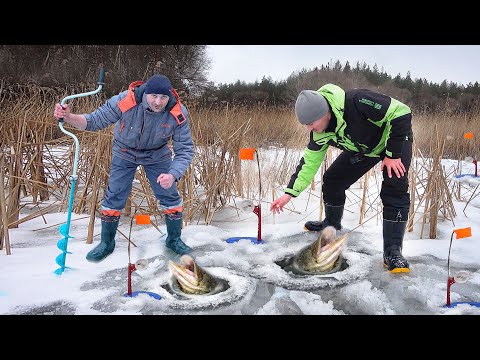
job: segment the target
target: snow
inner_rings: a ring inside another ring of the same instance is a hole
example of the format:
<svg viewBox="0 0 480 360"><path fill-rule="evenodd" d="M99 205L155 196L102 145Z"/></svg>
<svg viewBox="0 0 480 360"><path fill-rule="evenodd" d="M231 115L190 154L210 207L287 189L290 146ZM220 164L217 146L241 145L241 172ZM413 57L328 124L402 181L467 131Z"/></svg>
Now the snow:
<svg viewBox="0 0 480 360"><path fill-rule="evenodd" d="M285 207L289 209L277 216L269 212L270 199L262 199L262 244L256 244L248 240L226 243L230 237L257 237L258 219L248 205L239 214L230 206L215 214L212 225L190 224L183 228L182 238L193 250L192 256L198 264L225 285L223 291L204 295L183 295L174 287L168 268L168 260L179 261L179 257L164 246L166 230L164 222L158 222L159 231L151 225L138 225L123 216L119 228L125 234L131 234L130 258L127 240L117 235L115 251L101 263L90 263L84 257L100 240L100 220L96 218L93 244L86 244L88 216L72 214L68 244L66 262L67 269L60 276L53 273L58 267L54 260L60 253L57 243L62 237L57 229L67 220L67 213L51 213L23 223L9 231L12 255L0 254L0 314L112 315L213 314L244 315L422 315L434 314L457 315L480 315L480 308L472 305L480 301L480 197L473 193L479 183L470 181L464 185L465 200L453 199L457 216L453 220L438 220L436 239L428 239L428 231L422 232L421 222L415 223L413 231L405 234L403 253L410 263L411 273L391 274L383 267L381 215L369 210L363 224L359 226L359 205L347 203L340 235L351 230L343 255L346 266L338 272L322 275L300 275L285 271L282 266L301 249L316 240L317 234L303 230L303 223L308 220L318 220L320 189L305 191ZM453 230L471 226L472 237L458 239L453 235L450 257L450 276L461 270L467 270L470 277L466 283L455 282L450 288L452 307L446 306L448 272L447 263ZM145 258L148 262L147 268L133 271L131 281L133 292L139 292L137 296L128 296L128 265ZM457 163L453 160L442 160L446 169ZM474 169L465 164L462 171L469 173ZM352 193L361 191L357 183L351 189ZM159 295L159 300L148 292Z"/></svg>

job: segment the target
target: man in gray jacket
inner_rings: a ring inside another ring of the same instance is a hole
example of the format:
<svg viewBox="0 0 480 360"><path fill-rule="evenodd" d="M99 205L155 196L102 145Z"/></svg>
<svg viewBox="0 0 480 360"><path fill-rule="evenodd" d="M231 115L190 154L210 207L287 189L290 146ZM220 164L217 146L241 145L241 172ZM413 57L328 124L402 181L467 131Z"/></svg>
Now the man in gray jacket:
<svg viewBox="0 0 480 360"><path fill-rule="evenodd" d="M125 207L127 199L130 194L136 170L139 165L143 166L153 192L160 203L160 207L164 212L167 231L166 246L179 254L189 253L192 249L181 240L182 218L182 202L175 183L184 175L194 156L194 147L190 131L188 111L183 104L168 78L163 75L154 75L145 82L139 81L133 82L126 91L112 97L104 104L90 114L72 114L68 105L55 104L54 116L81 130L96 131L115 124L109 183L101 208L101 242L86 255L88 261L99 262L112 253L115 247L115 236L121 212ZM173 149L168 146L171 138L173 142Z"/></svg>

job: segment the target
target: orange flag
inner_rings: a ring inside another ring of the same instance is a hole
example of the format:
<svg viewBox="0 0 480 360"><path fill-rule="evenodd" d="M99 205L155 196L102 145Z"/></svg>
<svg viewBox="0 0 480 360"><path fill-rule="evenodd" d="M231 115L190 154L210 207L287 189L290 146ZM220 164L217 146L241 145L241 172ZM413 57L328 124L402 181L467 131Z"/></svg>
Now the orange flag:
<svg viewBox="0 0 480 360"><path fill-rule="evenodd" d="M465 228L455 229L454 231L456 234L456 239L464 238L467 237L471 237L472 235L471 231L471 227L469 227Z"/></svg>
<svg viewBox="0 0 480 360"><path fill-rule="evenodd" d="M150 215L148 214L139 214L135 215L136 224L138 225L141 224L150 224Z"/></svg>
<svg viewBox="0 0 480 360"><path fill-rule="evenodd" d="M464 136L465 139L472 139L474 138L474 134L472 133L465 133Z"/></svg>
<svg viewBox="0 0 480 360"><path fill-rule="evenodd" d="M255 148L240 148L240 160L254 160L254 154L256 150Z"/></svg>

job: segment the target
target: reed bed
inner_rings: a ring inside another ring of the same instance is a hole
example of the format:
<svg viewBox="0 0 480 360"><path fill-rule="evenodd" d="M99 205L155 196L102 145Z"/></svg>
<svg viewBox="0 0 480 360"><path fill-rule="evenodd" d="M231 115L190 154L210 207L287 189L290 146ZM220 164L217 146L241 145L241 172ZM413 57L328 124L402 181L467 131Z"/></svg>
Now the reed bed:
<svg viewBox="0 0 480 360"><path fill-rule="evenodd" d="M442 158L463 160L467 157L480 158L480 112L474 111L471 113L456 115L448 115L447 113L433 114L414 114L413 123L414 136L417 147L422 150L424 155L430 157L434 154L431 153L432 145L440 141L445 141ZM474 137L470 139L464 137L464 133L473 133Z"/></svg>
<svg viewBox="0 0 480 360"><path fill-rule="evenodd" d="M308 140L306 130L296 121L292 108L243 108L226 104L221 107L204 109L193 106L189 107L192 136L196 147L194 160L178 186L184 202L185 225L192 223L212 224L217 212L228 206L237 207L239 199L248 199L269 206L271 200L282 193L296 167ZM52 116L54 104L70 93L68 89L50 89L33 86L20 86L13 88L0 88L0 143L4 191L0 193L0 247L8 241L8 229L49 212L66 211L73 168L74 141L59 130L58 123ZM475 113L458 115L421 113L413 117L415 151L409 178L412 200L409 227L410 232L416 223L429 224L429 236L434 239L438 216L453 222L455 215L451 198L467 201L473 192L450 180L452 176L461 173L461 160L467 157L480 158L480 144L477 130L480 124L480 114ZM73 209L76 214L86 214L91 218L87 242L91 242L93 237L93 225L99 215L99 209L108 183L113 127L97 132L80 131L65 125L79 139L80 147L77 173L78 177ZM346 212L359 212L359 225L374 218L379 219L381 204L378 194L381 183L381 173L377 165L347 192ZM140 166L123 216L131 216L136 213L152 214L156 227L163 217L143 171ZM309 201L317 202L319 219L323 216L321 193L322 175L338 153L338 149L331 149L308 191ZM100 95L74 99L70 104L75 113L91 112L107 99ZM243 146L256 148L256 161L239 160L239 151ZM442 158L457 159L459 164L453 169L443 169L440 162ZM474 139L466 139L463 135L468 132L475 134ZM291 203L287 210L297 211ZM264 210L263 217L273 216ZM20 219L20 213L28 214Z"/></svg>

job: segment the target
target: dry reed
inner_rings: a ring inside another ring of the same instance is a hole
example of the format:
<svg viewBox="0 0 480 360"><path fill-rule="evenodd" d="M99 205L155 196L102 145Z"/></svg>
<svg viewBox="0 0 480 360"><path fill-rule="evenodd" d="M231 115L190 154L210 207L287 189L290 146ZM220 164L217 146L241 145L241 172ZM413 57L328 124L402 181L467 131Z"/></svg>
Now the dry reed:
<svg viewBox="0 0 480 360"><path fill-rule="evenodd" d="M184 204L184 219L186 223L212 223L217 212L242 198L265 202L280 194L297 166L303 148L308 144L308 134L296 120L292 109L259 107L255 109L232 107L227 104L221 109L190 108L191 129L196 149L192 164L178 185ZM59 131L58 124L52 115L54 104L68 94L68 89L48 89L30 86L16 88L15 96L4 89L0 92L0 143L4 160L4 213L8 214L8 229L50 211L66 211L73 164L74 145L72 140ZM480 124L480 114L476 113L460 115L432 114L414 114L413 122L416 160L412 163L410 183L412 197L409 230L413 228L413 218L419 213L424 220L426 212L430 214L430 236L435 236L436 216L440 213L444 219L453 221L454 213L451 203L452 187L458 186L447 181L447 176L440 164L441 158L463 159L467 156L478 158L480 149L479 136L475 132ZM77 186L73 209L76 214L89 214L90 224L86 240L91 243L93 236L93 223L98 217L98 211L108 183L113 127L95 133L76 130L67 125L69 130L78 137L80 145ZM378 195L381 179L380 168L376 167L359 181L360 189L352 188L347 195L346 211L354 212L357 205L360 213L359 222L363 224L370 213L376 216L381 208ZM144 173L139 169L124 216L132 216L136 212L152 214L157 225L162 216ZM322 219L321 176L332 162L332 151L329 151L322 167L308 192L319 205L319 218ZM80 113L93 111L106 100L102 95L75 99L71 104L73 112ZM257 163L240 161L238 152L241 147L256 147L261 174L259 179ZM467 140L462 136L467 132L473 132L476 137ZM19 220L20 211L30 211L29 216ZM431 157L432 163L419 166L418 158L425 162ZM290 203L288 210L295 211L294 204ZM6 239L4 226L1 238ZM31 210L22 207L29 203ZM432 197L438 200L432 204ZM450 172L460 172L458 168Z"/></svg>

